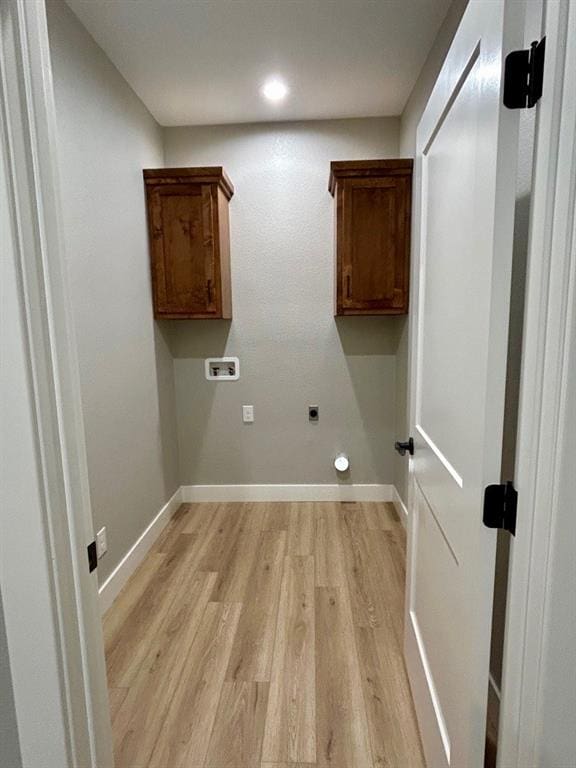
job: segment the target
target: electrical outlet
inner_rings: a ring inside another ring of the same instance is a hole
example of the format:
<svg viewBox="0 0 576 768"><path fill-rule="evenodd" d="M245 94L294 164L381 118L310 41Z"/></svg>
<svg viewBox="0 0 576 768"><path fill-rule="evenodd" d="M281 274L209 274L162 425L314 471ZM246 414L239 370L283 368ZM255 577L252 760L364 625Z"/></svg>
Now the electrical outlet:
<svg viewBox="0 0 576 768"><path fill-rule="evenodd" d="M107 532L106 527L102 527L98 532L96 536L96 542L97 558L100 559L107 551Z"/></svg>
<svg viewBox="0 0 576 768"><path fill-rule="evenodd" d="M254 423L254 405L242 405L242 415L244 423Z"/></svg>

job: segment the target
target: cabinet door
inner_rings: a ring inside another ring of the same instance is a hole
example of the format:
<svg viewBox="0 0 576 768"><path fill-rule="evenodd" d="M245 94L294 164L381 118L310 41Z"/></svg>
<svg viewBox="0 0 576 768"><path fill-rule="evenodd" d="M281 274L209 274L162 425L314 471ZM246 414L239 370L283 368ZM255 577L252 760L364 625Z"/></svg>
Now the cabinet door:
<svg viewBox="0 0 576 768"><path fill-rule="evenodd" d="M410 207L410 178L393 176L378 178L354 178L342 180L342 228L339 234L339 270L338 311L342 314L400 314L407 311L408 289Z"/></svg>
<svg viewBox="0 0 576 768"><path fill-rule="evenodd" d="M157 316L193 317L198 316L216 316L221 312L215 234L217 227L217 202L212 184L186 185L159 185L150 191L150 205L152 245L152 268L155 310Z"/></svg>

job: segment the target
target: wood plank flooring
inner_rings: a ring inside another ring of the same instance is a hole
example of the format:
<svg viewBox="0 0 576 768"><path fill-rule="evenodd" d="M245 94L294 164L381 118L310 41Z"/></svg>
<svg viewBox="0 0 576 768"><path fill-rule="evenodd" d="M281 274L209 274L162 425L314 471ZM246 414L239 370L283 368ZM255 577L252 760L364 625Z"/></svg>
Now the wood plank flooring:
<svg viewBox="0 0 576 768"><path fill-rule="evenodd" d="M403 589L405 569L405 535L392 504L368 503L230 503L182 505L148 556L105 616L104 629L116 768L421 768L425 767L402 655Z"/></svg>

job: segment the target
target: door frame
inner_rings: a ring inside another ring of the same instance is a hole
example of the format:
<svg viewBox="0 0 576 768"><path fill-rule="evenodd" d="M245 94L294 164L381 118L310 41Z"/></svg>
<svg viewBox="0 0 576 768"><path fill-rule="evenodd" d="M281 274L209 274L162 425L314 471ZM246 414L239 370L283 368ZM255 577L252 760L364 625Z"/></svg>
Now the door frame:
<svg viewBox="0 0 576 768"><path fill-rule="evenodd" d="M569 409L564 389L570 366L569 352L571 335L575 332L570 321L576 278L576 152L573 145L576 132L576 50L566 42L576 39L576 6L569 0L544 3L542 35L546 34L546 56L543 96L538 106L529 238L515 482L518 492L517 534L511 541L498 750L498 768L523 768L539 765L538 725L541 702L543 672L540 663L545 643L547 598L552 566L550 540L557 513L558 493L565 478L560 467L562 432Z"/></svg>
<svg viewBox="0 0 576 768"><path fill-rule="evenodd" d="M3 0L0 6L0 108L1 148L7 172L2 191L10 224L7 253L15 272L15 285L7 296L15 308L21 333L21 361L14 362L25 384L22 396L31 427L31 450L17 467L39 490L35 510L18 510L18 499L8 496L10 506L22 524L3 527L6 550L0 574L10 666L22 763L26 768L46 762L74 768L113 768L113 758L103 644L96 574L89 571L86 547L93 535L78 367L68 292L58 173L57 130L45 0ZM24 583L36 594L42 594L41 611L35 601L24 599ZM10 449L10 434L3 436L7 456ZM31 661L42 658L42 675ZM13 425L18 432L24 425Z"/></svg>

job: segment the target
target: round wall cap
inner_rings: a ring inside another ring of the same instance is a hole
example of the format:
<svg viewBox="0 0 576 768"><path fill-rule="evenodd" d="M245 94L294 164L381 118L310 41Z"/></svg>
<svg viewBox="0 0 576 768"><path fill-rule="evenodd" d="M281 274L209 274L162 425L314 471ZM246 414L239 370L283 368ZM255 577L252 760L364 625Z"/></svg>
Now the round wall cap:
<svg viewBox="0 0 576 768"><path fill-rule="evenodd" d="M339 454L334 461L334 465L337 471L342 472L348 470L350 465L348 457L344 454Z"/></svg>

